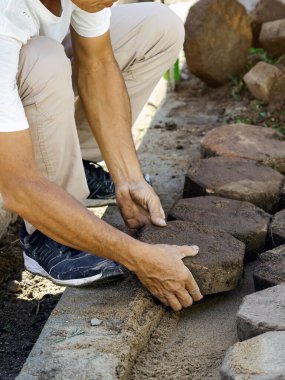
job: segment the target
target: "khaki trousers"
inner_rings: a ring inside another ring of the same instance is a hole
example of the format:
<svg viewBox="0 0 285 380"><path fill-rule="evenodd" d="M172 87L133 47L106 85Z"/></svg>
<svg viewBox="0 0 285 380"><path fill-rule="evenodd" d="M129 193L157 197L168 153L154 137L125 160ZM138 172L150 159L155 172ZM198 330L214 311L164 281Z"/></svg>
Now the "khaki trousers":
<svg viewBox="0 0 285 380"><path fill-rule="evenodd" d="M21 50L18 75L17 81L20 95L29 124L34 148L35 158L39 169L44 176L64 189L80 201L86 198L89 194L82 163L82 157L86 159L101 160L100 152L86 120L80 101L74 94L72 83L72 71L70 61L72 57L72 49L69 35L64 42L66 49L66 54L62 44L45 37L34 37ZM115 6L112 10L110 33L115 56L124 77L130 98L134 123L155 86L164 73L175 61L183 44L184 36L184 27L179 18L165 6L157 3L142 3Z"/></svg>

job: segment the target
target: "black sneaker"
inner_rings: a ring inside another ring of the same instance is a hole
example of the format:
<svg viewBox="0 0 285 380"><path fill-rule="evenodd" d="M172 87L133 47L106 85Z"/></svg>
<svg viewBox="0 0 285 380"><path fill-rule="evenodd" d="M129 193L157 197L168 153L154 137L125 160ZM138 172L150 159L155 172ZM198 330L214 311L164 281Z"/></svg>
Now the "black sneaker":
<svg viewBox="0 0 285 380"><path fill-rule="evenodd" d="M24 225L20 228L20 241L23 248L24 262L26 269L31 273L45 277L49 279L54 283L58 285L69 286L80 286L89 285L95 283L104 283L113 281L124 277L124 270L120 265L110 260L106 259L62 245L49 238L37 230L31 235L28 234Z"/></svg>
<svg viewBox="0 0 285 380"><path fill-rule="evenodd" d="M102 168L102 166L95 162L86 160L83 160L83 164L87 181L88 186L90 193L88 199L109 200L115 200L116 195L115 192L115 186L109 173ZM146 173L145 180L152 186L152 181L150 176Z"/></svg>

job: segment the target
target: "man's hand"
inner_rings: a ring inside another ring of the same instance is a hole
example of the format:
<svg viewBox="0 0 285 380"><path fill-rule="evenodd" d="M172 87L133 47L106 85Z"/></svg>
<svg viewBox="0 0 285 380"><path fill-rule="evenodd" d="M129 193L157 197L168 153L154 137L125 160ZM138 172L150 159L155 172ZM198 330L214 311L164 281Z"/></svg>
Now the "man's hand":
<svg viewBox="0 0 285 380"><path fill-rule="evenodd" d="M141 181L133 183L126 183L116 186L116 196L117 204L125 222L128 227L137 229L149 224L153 224L161 227L166 226L165 215L158 197L151 186L143 179Z"/></svg>
<svg viewBox="0 0 285 380"><path fill-rule="evenodd" d="M174 310L177 311L192 305L194 301L200 301L203 297L198 286L191 273L181 260L187 256L195 256L198 252L198 247L161 245L150 245L149 249L143 258L139 263L135 271L138 277L144 286L148 288L151 293L161 301L164 305L169 306Z"/></svg>

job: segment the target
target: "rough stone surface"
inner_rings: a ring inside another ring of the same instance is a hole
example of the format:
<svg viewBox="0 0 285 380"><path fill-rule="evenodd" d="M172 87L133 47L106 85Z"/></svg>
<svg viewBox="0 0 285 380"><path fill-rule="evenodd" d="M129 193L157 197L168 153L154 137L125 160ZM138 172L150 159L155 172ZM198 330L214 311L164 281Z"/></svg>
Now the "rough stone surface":
<svg viewBox="0 0 285 380"><path fill-rule="evenodd" d="M208 226L182 221L173 221L168 223L167 227L163 228L152 226L147 226L143 228L139 235L140 240L146 242L155 244L192 245L198 245L200 249L199 254L195 257L188 257L183 260L185 264L191 271L199 286L201 291L204 295L217 293L231 290L236 287L240 279L242 272L245 247L243 243L239 241L232 236L214 229Z"/></svg>
<svg viewBox="0 0 285 380"><path fill-rule="evenodd" d="M263 253L259 257L258 262L255 269L253 274L254 278L254 284L256 290L262 290L274 286L278 285L285 281L285 244L279 247L268 251Z"/></svg>
<svg viewBox="0 0 285 380"><path fill-rule="evenodd" d="M285 173L285 137L280 133L271 128L262 128L257 126L242 124L236 125L228 125L216 128L209 132L203 139L201 143L201 148L203 157L216 156L220 156L240 158L250 159L262 163L275 169L282 173Z"/></svg>
<svg viewBox="0 0 285 380"><path fill-rule="evenodd" d="M282 332L269 332L237 344L228 350L221 369L221 380L285 380L285 332L281 331Z"/></svg>
<svg viewBox="0 0 285 380"><path fill-rule="evenodd" d="M271 90L274 84L282 74L280 70L276 67L270 64L263 62L259 62L243 77L244 81L247 87L251 93L256 99L261 100L267 103L270 101L271 95Z"/></svg>
<svg viewBox="0 0 285 380"><path fill-rule="evenodd" d="M246 246L246 252L245 256L246 260L250 260L256 258L257 254L264 251L267 234L267 231L271 216L259 208L250 203L235 200L212 196L200 197L181 199L173 206L169 213L169 220L178 220L191 221L196 223L207 224L221 231L229 233L238 239L244 242Z"/></svg>
<svg viewBox="0 0 285 380"><path fill-rule="evenodd" d="M281 210L281 211L274 215L272 222L269 228L269 239L273 246L276 247L285 244L285 210Z"/></svg>
<svg viewBox="0 0 285 380"><path fill-rule="evenodd" d="M127 379L133 364L139 353L148 340L152 331L158 324L164 313L164 308L154 303L153 299L148 294L137 282L129 278L125 281L103 287L67 288L44 328L38 340L32 350L17 380L28 380L51 379L66 380L99 379L110 380ZM103 323L95 328L89 323L95 314Z"/></svg>
<svg viewBox="0 0 285 380"><path fill-rule="evenodd" d="M242 341L264 333L270 331L285 331L285 282L283 284L258 292L252 294L245 297L241 306L237 314L237 324L238 338Z"/></svg>
<svg viewBox="0 0 285 380"><path fill-rule="evenodd" d="M208 195L215 195L233 199L241 200L250 202L270 213L277 208L284 177L279 173L268 167L249 160L221 157L211 157L211 158L198 161L192 163L186 175L184 189L184 198Z"/></svg>
<svg viewBox="0 0 285 380"><path fill-rule="evenodd" d="M244 7L237 0L201 0L191 8L185 24L186 33L185 46L185 52L187 61L189 68L192 73L208 83L214 85L218 85L228 81L230 76L235 75L242 70L247 61L248 54L248 50L251 46L252 36L248 15Z"/></svg>
<svg viewBox="0 0 285 380"><path fill-rule="evenodd" d="M259 39L262 46L267 52L271 57L277 58L285 53L285 19L275 21L267 22L262 25L261 31Z"/></svg>

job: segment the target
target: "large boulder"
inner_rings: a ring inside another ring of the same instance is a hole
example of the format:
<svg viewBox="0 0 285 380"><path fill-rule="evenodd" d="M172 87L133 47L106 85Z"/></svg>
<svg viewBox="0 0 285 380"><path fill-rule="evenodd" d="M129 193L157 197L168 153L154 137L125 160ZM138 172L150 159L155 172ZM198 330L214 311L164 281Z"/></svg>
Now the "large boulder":
<svg viewBox="0 0 285 380"><path fill-rule="evenodd" d="M203 157L219 156L241 158L253 160L275 169L282 173L285 173L285 136L271 128L264 128L257 126L242 124L238 124L236 125L228 125L216 128L210 131L204 138L201 143L201 149Z"/></svg>
<svg viewBox="0 0 285 380"><path fill-rule="evenodd" d="M285 282L283 284L258 292L249 295L244 298L242 305L241 305L237 314L237 330L239 339L242 341L264 333L270 331L285 331Z"/></svg>
<svg viewBox="0 0 285 380"><path fill-rule="evenodd" d="M285 211L284 209L274 215L271 223L269 229L269 240L272 245L272 246L276 247L285 244Z"/></svg>
<svg viewBox="0 0 285 380"><path fill-rule="evenodd" d="M248 53L252 40L252 34L250 26L249 18L245 9L237 0L201 0L190 9L185 25L186 34L185 45L185 51L187 63L189 68L192 73L211 85L219 85L225 83L232 76L240 73L247 61Z"/></svg>
<svg viewBox="0 0 285 380"><path fill-rule="evenodd" d="M169 213L169 220L182 220L209 225L221 231L229 233L246 244L246 248L245 260L250 260L255 259L259 253L264 251L267 234L267 231L271 216L251 203L245 202L213 196L204 197L200 197L181 199L173 206Z"/></svg>
<svg viewBox="0 0 285 380"><path fill-rule="evenodd" d="M281 174L269 167L256 163L255 161L249 160L224 157L211 157L211 158L200 160L192 163L185 177L184 192L184 198L194 197L208 195L222 196L222 197L250 202L270 213L276 210L279 203L281 190L283 185L284 178Z"/></svg>
<svg viewBox="0 0 285 380"><path fill-rule="evenodd" d="M275 331L266 333L242 342L237 343L227 351L226 355L221 368L221 380L283 380L285 377L285 331Z"/></svg>
<svg viewBox="0 0 285 380"><path fill-rule="evenodd" d="M244 244L229 234L221 232L210 227L201 225L195 223L180 221L172 221L167 224L167 227L162 228L149 225L143 228L139 234L139 239L144 242L155 244L186 245L198 245L200 249L198 255L194 257L188 257L183 260L186 266L189 268L197 282L203 295L218 293L232 290L236 287L241 277L243 270L243 263L245 248Z"/></svg>

